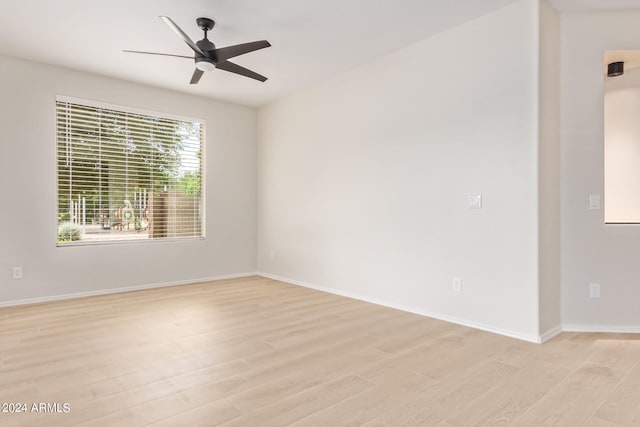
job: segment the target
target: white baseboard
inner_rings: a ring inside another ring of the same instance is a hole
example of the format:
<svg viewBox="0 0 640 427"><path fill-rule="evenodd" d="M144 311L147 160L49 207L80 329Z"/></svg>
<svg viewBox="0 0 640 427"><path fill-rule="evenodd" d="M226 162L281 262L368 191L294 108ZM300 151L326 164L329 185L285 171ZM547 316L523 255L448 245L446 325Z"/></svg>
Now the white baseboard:
<svg viewBox="0 0 640 427"><path fill-rule="evenodd" d="M563 331L570 332L583 332L606 333L640 333L640 326L632 326L600 325L570 325L563 325Z"/></svg>
<svg viewBox="0 0 640 427"><path fill-rule="evenodd" d="M563 325L559 325L555 327L540 335L540 342L542 343L546 342L564 331Z"/></svg>
<svg viewBox="0 0 640 427"><path fill-rule="evenodd" d="M272 279L316 290L325 292L350 298L408 312L473 328L538 344L543 342L541 336L525 334L518 332L480 323L466 319L456 317L390 302L343 291L316 285L301 281L277 275L262 272L258 272L257 275Z"/></svg>
<svg viewBox="0 0 640 427"><path fill-rule="evenodd" d="M172 286L183 285L237 278L256 276L258 272L243 273L210 277L153 284L141 285L127 287L99 290L60 295L32 298L9 301L0 301L0 307L6 307L39 303L63 300L86 297L119 293Z"/></svg>

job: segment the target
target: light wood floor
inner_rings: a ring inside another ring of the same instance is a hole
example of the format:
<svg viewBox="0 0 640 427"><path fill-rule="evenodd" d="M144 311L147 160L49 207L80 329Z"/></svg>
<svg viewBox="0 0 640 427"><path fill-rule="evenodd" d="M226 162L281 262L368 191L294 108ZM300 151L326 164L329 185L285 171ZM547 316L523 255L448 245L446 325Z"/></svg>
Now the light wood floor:
<svg viewBox="0 0 640 427"><path fill-rule="evenodd" d="M629 335L564 333L542 346L258 277L247 278L0 309L0 402L51 403L70 403L70 413L0 414L0 426L287 426L462 426L491 425L640 426L640 335Z"/></svg>

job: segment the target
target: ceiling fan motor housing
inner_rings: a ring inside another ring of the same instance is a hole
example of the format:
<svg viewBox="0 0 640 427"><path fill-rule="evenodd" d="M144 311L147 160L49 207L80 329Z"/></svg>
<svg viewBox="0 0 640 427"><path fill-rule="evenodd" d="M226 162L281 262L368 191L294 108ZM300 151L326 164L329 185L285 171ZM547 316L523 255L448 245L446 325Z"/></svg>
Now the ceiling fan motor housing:
<svg viewBox="0 0 640 427"><path fill-rule="evenodd" d="M195 64L197 68L203 71L210 71L215 69L215 64L217 61L215 54L215 44L207 39L205 35L205 38L197 42L196 43L197 47L206 55L202 55L197 52L195 54ZM206 19L205 17L200 19Z"/></svg>
<svg viewBox="0 0 640 427"><path fill-rule="evenodd" d="M216 47L214 43L209 40L206 38L196 42L197 47L199 48L205 53L215 50Z"/></svg>

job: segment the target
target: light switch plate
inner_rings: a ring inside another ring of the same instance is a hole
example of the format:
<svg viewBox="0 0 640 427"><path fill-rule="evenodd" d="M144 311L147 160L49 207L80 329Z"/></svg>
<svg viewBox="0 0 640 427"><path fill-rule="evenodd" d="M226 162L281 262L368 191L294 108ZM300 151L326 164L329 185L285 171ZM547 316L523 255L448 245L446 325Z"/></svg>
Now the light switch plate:
<svg viewBox="0 0 640 427"><path fill-rule="evenodd" d="M589 198L589 209L592 210L597 210L601 208L601 200L600 195L590 195Z"/></svg>
<svg viewBox="0 0 640 427"><path fill-rule="evenodd" d="M468 197L468 205L469 209L481 209L482 207L482 194L478 193L476 194L469 194Z"/></svg>
<svg viewBox="0 0 640 427"><path fill-rule="evenodd" d="M454 277L452 280L452 291L457 294L461 294L462 279L458 277Z"/></svg>
<svg viewBox="0 0 640 427"><path fill-rule="evenodd" d="M592 298L600 298L601 291L600 290L600 284L598 283L590 283L589 286L589 297Z"/></svg>

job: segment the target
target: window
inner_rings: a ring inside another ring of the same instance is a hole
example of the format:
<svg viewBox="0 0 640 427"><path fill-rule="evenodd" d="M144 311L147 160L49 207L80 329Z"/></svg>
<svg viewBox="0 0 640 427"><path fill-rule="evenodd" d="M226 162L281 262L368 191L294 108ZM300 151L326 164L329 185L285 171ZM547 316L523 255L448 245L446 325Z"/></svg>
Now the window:
<svg viewBox="0 0 640 427"><path fill-rule="evenodd" d="M112 241L131 241L204 237L203 173L203 156L204 122L196 120L175 118L164 115L99 104L70 98L56 97L57 158L57 202L58 246Z"/></svg>

